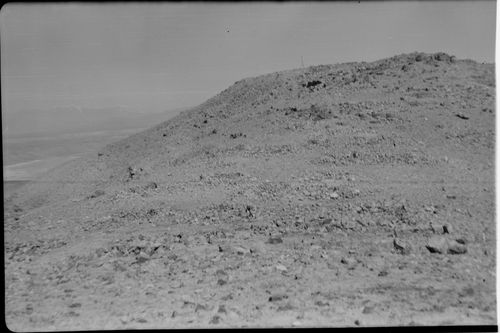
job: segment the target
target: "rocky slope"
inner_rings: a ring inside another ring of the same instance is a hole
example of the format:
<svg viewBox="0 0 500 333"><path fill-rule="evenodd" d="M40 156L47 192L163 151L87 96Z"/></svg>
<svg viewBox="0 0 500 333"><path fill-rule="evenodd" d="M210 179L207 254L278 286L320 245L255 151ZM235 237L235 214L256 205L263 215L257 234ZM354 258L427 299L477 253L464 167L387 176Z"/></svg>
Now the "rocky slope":
<svg viewBox="0 0 500 333"><path fill-rule="evenodd" d="M411 53L374 62L327 65L280 72L241 80L208 101L144 132L103 148L92 158L76 160L50 172L35 183L27 184L5 199L6 320L12 330L214 327L496 324L495 277L494 168L494 65L456 59L446 54Z"/></svg>

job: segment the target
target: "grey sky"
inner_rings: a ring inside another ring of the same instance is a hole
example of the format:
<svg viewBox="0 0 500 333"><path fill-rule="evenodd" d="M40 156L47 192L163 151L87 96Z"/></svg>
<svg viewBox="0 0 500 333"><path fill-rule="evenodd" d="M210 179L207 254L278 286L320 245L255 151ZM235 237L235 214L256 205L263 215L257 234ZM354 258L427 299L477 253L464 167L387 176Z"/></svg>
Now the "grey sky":
<svg viewBox="0 0 500 333"><path fill-rule="evenodd" d="M306 65L327 64L352 61L370 61L402 53L417 51L431 52L442 51L479 61L494 62L496 2L492 1L400 2L359 3L355 2L308 3L137 3L85 4L72 3L8 4L1 9L2 103L4 113L14 113L26 110L43 110L55 107L106 107L121 106L142 112L165 110L198 104L242 78L280 70L300 67L301 55Z"/></svg>

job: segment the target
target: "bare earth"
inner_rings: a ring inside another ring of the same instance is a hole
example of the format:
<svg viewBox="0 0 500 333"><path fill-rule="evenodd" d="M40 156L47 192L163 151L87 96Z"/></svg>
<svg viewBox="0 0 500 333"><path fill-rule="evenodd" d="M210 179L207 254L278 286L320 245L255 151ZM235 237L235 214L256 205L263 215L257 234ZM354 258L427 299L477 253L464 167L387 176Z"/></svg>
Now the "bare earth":
<svg viewBox="0 0 500 333"><path fill-rule="evenodd" d="M112 144L92 156L73 160L16 190L5 199L5 287L6 320L10 330L23 331L215 327L461 325L496 325L494 161L495 115L494 65L455 59L447 55L412 53L374 62L318 66L266 75L242 80L201 105L151 129Z"/></svg>

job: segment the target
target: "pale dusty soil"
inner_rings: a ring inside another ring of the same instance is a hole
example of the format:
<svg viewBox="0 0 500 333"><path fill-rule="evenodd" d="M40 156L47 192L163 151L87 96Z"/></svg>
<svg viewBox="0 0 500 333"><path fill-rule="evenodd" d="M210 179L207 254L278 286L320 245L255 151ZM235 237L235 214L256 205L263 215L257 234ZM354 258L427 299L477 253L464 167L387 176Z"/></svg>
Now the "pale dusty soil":
<svg viewBox="0 0 500 333"><path fill-rule="evenodd" d="M5 248L6 322L15 331L220 327L315 327L429 325L493 325L497 324L495 286L494 67L465 60L454 61L447 56L408 54L376 62L313 67L242 80L205 103L147 131L113 144L88 158L71 161L34 182L7 193L5 200Z"/></svg>

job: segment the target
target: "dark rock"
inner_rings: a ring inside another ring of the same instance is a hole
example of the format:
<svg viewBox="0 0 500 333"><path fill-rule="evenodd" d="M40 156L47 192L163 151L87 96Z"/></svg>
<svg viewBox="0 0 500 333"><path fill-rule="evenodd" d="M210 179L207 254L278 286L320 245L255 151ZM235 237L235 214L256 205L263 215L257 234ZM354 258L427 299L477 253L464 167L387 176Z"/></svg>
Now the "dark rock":
<svg viewBox="0 0 500 333"><path fill-rule="evenodd" d="M275 294L269 297L269 302L282 301L280 300L286 299L289 297L285 294Z"/></svg>
<svg viewBox="0 0 500 333"><path fill-rule="evenodd" d="M219 305L219 307L217 313L227 313L225 306L226 305Z"/></svg>
<svg viewBox="0 0 500 333"><path fill-rule="evenodd" d="M388 275L388 272L385 270L381 270L383 271L380 271L378 275L379 277L383 277Z"/></svg>
<svg viewBox="0 0 500 333"><path fill-rule="evenodd" d="M217 315L216 315L212 317L209 323L212 324L216 324L220 323L221 319L221 317Z"/></svg>
<svg viewBox="0 0 500 333"><path fill-rule="evenodd" d="M307 82L307 84L302 84L303 88L304 87L310 88L315 86L318 85L322 84L324 82L322 82L318 80L315 80Z"/></svg>

